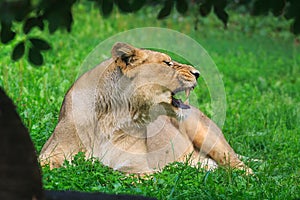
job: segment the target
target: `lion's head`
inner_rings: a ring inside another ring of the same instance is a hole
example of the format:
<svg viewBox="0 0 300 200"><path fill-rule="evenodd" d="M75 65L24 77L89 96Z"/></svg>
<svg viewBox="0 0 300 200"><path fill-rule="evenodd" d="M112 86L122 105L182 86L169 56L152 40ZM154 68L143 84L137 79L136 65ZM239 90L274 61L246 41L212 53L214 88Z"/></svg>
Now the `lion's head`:
<svg viewBox="0 0 300 200"><path fill-rule="evenodd" d="M178 110L190 108L188 104L184 104L181 99L177 99L173 96L178 92L185 91L187 98L189 95L191 90L196 86L198 78L200 74L196 69L189 65L179 63L173 60L166 54L158 52L134 47L124 43L116 43L111 50L112 58L111 63L104 73L107 73L107 78L101 80L106 88L105 90L106 94L103 93L103 88L99 88L99 92L102 99L97 99L96 104L99 105L98 110L100 112L107 109L107 107L101 107L101 105L108 106L100 103L104 98L105 100L119 104L119 106L112 106L113 108L118 109L125 108L130 111L130 115L133 120L141 122L148 121L151 117L152 121L156 117L161 114L171 115L178 114ZM107 81L111 84L107 87Z"/></svg>

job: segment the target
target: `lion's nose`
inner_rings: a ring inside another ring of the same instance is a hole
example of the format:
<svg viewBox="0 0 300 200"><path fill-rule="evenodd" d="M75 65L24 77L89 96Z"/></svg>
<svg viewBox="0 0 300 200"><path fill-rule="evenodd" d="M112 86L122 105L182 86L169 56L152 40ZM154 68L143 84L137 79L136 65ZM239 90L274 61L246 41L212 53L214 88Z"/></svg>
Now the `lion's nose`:
<svg viewBox="0 0 300 200"><path fill-rule="evenodd" d="M199 78L200 74L200 72L196 70L192 70L194 71L190 71L196 78L197 80Z"/></svg>

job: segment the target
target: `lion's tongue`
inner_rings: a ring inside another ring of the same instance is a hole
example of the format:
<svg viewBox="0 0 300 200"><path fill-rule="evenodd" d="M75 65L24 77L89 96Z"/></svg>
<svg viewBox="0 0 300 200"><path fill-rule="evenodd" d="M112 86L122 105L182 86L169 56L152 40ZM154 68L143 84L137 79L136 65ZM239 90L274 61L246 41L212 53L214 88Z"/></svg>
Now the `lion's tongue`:
<svg viewBox="0 0 300 200"><path fill-rule="evenodd" d="M176 107L184 109L189 109L190 107L190 106L183 103L180 99L175 99L173 96L172 98L172 104L175 108Z"/></svg>

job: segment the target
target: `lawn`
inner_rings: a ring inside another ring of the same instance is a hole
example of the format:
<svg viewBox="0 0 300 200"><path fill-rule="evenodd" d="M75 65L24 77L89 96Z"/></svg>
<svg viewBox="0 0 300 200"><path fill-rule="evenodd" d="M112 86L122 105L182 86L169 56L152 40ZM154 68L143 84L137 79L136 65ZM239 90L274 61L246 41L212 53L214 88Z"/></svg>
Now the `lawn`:
<svg viewBox="0 0 300 200"><path fill-rule="evenodd" d="M104 19L99 15L97 10L88 6L80 5L75 8L75 22L71 34L65 34L64 30L52 35L45 34L40 36L52 42L52 51L45 53L45 65L38 68L30 65L25 59L18 62L11 62L10 55L12 45L5 46L1 45L0 58L0 84L13 100L24 123L27 126L38 153L57 123L59 110L65 93L78 76L81 63L93 48L102 41L111 36L125 30L146 26L155 26L173 29L188 35L197 41L205 48L216 64L223 80L226 94L226 121L222 128L225 136L235 151L248 157L262 160L262 162L248 162L256 176L245 176L242 172L223 168L210 172L190 167L185 164L177 163L171 164L161 172L148 177L141 178L133 176L127 176L103 166L99 162L85 161L80 153L71 164L67 162L63 168L51 170L47 167L43 168L43 181L45 189L138 194L155 197L159 199L295 199L300 198L300 156L300 47L294 44L292 35L287 31L288 27L286 22L272 17L258 18L251 18L246 15L233 13L228 30L224 30L221 23L213 15L201 20L198 26L198 30L194 30L194 17L181 17L175 13L167 20L159 21L155 19L155 13L152 9L143 10L136 14L125 15L115 12L109 19ZM199 79L199 85L196 91L201 110L211 116L210 108L211 98L204 81ZM277 31L280 27L284 31ZM35 34L40 34L36 29Z"/></svg>

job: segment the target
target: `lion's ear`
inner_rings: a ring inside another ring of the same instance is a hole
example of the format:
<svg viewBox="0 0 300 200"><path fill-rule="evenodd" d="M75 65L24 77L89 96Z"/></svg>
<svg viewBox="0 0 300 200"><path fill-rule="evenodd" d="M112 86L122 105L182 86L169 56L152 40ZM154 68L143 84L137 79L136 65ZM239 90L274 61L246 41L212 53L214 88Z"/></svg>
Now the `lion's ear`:
<svg viewBox="0 0 300 200"><path fill-rule="evenodd" d="M111 53L113 58L116 59L121 58L122 61L126 63L126 65L130 64L130 62L134 59L131 59L135 56L136 52L137 49L134 47L128 44L119 42L113 46Z"/></svg>

